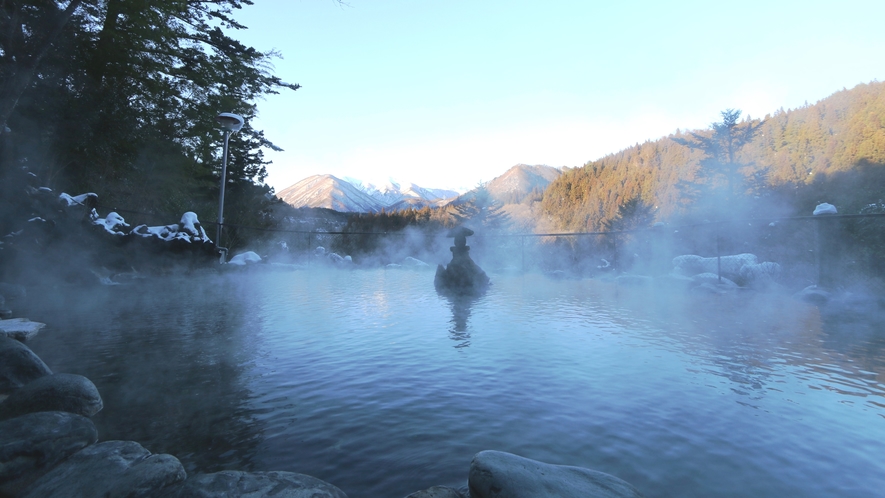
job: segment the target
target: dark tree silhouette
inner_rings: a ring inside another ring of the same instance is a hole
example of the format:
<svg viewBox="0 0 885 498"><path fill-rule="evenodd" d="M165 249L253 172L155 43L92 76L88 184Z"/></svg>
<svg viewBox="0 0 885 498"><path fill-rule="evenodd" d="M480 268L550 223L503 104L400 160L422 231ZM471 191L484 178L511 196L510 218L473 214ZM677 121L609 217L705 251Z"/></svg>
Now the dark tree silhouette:
<svg viewBox="0 0 885 498"><path fill-rule="evenodd" d="M452 216L458 225L468 223L475 229L480 228L493 231L506 230L510 224L510 218L502 209L502 205L492 197L485 183L481 183L477 187L454 202Z"/></svg>

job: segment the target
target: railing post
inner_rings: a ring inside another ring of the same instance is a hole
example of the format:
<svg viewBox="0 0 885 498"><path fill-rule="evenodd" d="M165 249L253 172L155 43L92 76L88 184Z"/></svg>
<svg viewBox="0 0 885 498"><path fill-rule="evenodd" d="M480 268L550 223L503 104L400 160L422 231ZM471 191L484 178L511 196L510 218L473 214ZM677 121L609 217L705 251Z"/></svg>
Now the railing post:
<svg viewBox="0 0 885 498"><path fill-rule="evenodd" d="M839 237L835 228L837 219L832 216L837 214L836 207L829 204L823 203L817 206L813 214L815 223L816 255L818 266L818 286L823 287L830 287L834 284L833 271L833 265L835 264L837 248L836 247L839 242Z"/></svg>
<svg viewBox="0 0 885 498"><path fill-rule="evenodd" d="M721 265L721 248L720 239L721 241L720 232L720 223L716 223L716 239L717 261L717 271L718 281L720 284L722 280Z"/></svg>
<svg viewBox="0 0 885 498"><path fill-rule="evenodd" d="M618 245L618 237L615 235L607 235L613 238L613 246L614 250L613 257L613 262L612 266L614 271L619 271Z"/></svg>
<svg viewBox="0 0 885 498"><path fill-rule="evenodd" d="M838 242L838 238L834 228L836 219L831 218L832 214L815 217L815 234L817 250L818 274L818 286L825 287L830 287L834 284L833 272L833 268L836 258L836 251L835 247Z"/></svg>
<svg viewBox="0 0 885 498"><path fill-rule="evenodd" d="M311 244L312 240L311 233L309 232L307 233L307 237L308 245L307 243L308 248L307 253L307 258L308 262L307 264L308 268L310 267L311 259Z"/></svg>
<svg viewBox="0 0 885 498"><path fill-rule="evenodd" d="M524 235L522 236L521 237L521 251L522 267L522 271L524 274L526 270L525 263L525 235Z"/></svg>

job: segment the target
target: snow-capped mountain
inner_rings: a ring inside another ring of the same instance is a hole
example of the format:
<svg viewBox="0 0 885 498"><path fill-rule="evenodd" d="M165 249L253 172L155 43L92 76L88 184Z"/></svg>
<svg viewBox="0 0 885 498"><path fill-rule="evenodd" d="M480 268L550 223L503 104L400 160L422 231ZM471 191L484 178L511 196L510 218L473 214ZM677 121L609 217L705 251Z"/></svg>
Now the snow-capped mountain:
<svg viewBox="0 0 885 498"><path fill-rule="evenodd" d="M348 177L341 179L329 174L308 177L277 193L277 197L293 207L320 207L342 212L375 212L385 209L389 210L418 209L425 207L441 207L459 198L459 193L453 190L424 188L410 182L399 182L392 179L380 184L365 183L353 178ZM485 185L493 198L505 204L518 203L534 189L544 189L553 180L561 174L561 170L549 166L517 164ZM462 195L462 200L470 197L472 191Z"/></svg>
<svg viewBox="0 0 885 498"><path fill-rule="evenodd" d="M326 208L341 212L376 212L387 206L350 183L328 174L326 175L315 175L304 179L278 192L276 196L293 207L319 207Z"/></svg>
<svg viewBox="0 0 885 498"><path fill-rule="evenodd" d="M391 180L382 185L364 184L352 178L342 179L328 175L315 175L304 179L276 194L281 200L294 207L321 207L343 212L376 212L384 208L392 210L413 208L418 209L428 206L439 206L458 196L458 192L441 189L426 189L412 183L399 183Z"/></svg>
<svg viewBox="0 0 885 498"><path fill-rule="evenodd" d="M392 180L380 185L376 185L369 183L362 183L357 180L351 180L354 185L386 206L392 208L396 205L402 204L406 207L422 207L426 205L436 205L440 201L457 197L458 193L454 191L441 189L426 189L409 182L399 183Z"/></svg>

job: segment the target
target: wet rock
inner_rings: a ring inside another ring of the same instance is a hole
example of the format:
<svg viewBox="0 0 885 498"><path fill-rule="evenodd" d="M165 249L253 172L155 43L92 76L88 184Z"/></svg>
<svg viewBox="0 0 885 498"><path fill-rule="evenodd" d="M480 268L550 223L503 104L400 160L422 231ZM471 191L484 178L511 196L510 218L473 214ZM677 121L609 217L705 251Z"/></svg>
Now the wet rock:
<svg viewBox="0 0 885 498"><path fill-rule="evenodd" d="M346 498L346 494L335 486L310 476L289 472L256 472L222 471L217 473L196 475L164 491L164 496L172 498L259 498L270 496L277 498Z"/></svg>
<svg viewBox="0 0 885 498"><path fill-rule="evenodd" d="M471 229L462 226L454 228L447 233L446 237L454 237L455 245L449 248L454 255L448 266L438 265L433 283L438 293L452 295L479 295L485 292L490 284L490 279L486 274L469 256L470 247L466 245L466 237L475 234Z"/></svg>
<svg viewBox="0 0 885 498"><path fill-rule="evenodd" d="M90 446L80 451L50 471L34 483L23 496L27 498L62 498L122 497L133 498L155 496L165 496L165 487L184 480L187 475L182 465L175 457L165 454L152 454L138 443L130 441L107 441Z"/></svg>
<svg viewBox="0 0 885 498"><path fill-rule="evenodd" d="M89 417L101 410L103 405L98 390L90 380L80 375L59 373L39 378L27 384L14 392L0 404L0 420L4 420L29 413L44 411L63 411Z"/></svg>
<svg viewBox="0 0 885 498"><path fill-rule="evenodd" d="M53 468L54 466L97 440L97 430L90 419L66 412L40 412L25 415L0 422L0 496L19 496L24 489Z"/></svg>
<svg viewBox="0 0 885 498"><path fill-rule="evenodd" d="M452 488L441 486L435 486L428 489L416 492L409 495L405 498L464 498L464 495Z"/></svg>
<svg viewBox="0 0 885 498"><path fill-rule="evenodd" d="M828 291L821 287L816 285L812 285L805 288L793 295L793 298L812 304L820 306L827 304L832 299L832 294Z"/></svg>
<svg viewBox="0 0 885 498"><path fill-rule="evenodd" d="M33 322L25 318L14 318L12 319L0 320L0 336L4 336L21 341L29 339L35 336L46 325L39 322Z"/></svg>
<svg viewBox="0 0 885 498"><path fill-rule="evenodd" d="M437 291L444 294L461 295L479 295L483 293L488 289L490 280L483 270L471 260L470 261L462 260L462 261L450 263L447 267L440 265L437 266L434 282Z"/></svg>
<svg viewBox="0 0 885 498"><path fill-rule="evenodd" d="M0 335L0 394L8 394L39 378L53 374L48 366L35 354L29 348L19 341Z"/></svg>
<svg viewBox="0 0 885 498"><path fill-rule="evenodd" d="M570 498L606 498L639 497L643 496L628 483L614 476L585 468L547 464L500 451L483 451L474 456L470 469L468 482L471 498L526 498L547 497Z"/></svg>
<svg viewBox="0 0 885 498"><path fill-rule="evenodd" d="M697 285L709 284L717 287L723 290L735 290L738 286L735 282L725 277L720 277L714 273L702 273L694 276L693 280Z"/></svg>

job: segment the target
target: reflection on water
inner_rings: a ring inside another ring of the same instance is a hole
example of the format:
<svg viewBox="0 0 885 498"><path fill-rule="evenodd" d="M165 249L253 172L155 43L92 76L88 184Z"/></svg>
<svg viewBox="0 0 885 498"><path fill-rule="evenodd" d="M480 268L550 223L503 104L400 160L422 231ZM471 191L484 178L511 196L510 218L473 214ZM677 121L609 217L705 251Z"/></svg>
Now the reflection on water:
<svg viewBox="0 0 885 498"><path fill-rule="evenodd" d="M877 496L885 486L885 335L880 318L868 310L842 319L784 297L754 293L729 296L681 296L653 290L629 289L591 280L548 280L541 276L496 276L493 289L476 301L437 297L430 273L398 271L304 271L171 280L64 295L46 290L27 312L31 319L50 324L29 345L56 371L84 374L97 384L106 406L95 418L101 439L136 439L152 451L176 454L190 472L229 469L295 471L330 481L352 496L401 496L435 485L463 486L472 454L485 449L508 451L544 461L595 468L629 480L647 496Z"/></svg>
<svg viewBox="0 0 885 498"><path fill-rule="evenodd" d="M146 442L151 452L171 452L180 457L188 470L218 470L234 463L245 469L251 469L258 443L262 438L262 424L256 422L248 405L253 395L246 386L256 344L247 334L254 316L245 315L244 301L236 298L237 286L232 282L218 281L219 286L200 287L198 298L190 282L171 279L155 287L101 287L71 295L57 289L41 289L39 307L31 315L44 317L49 326L29 344L55 372L79 373L89 378L99 387L105 408L94 417L101 440L130 439Z"/></svg>
<svg viewBox="0 0 885 498"><path fill-rule="evenodd" d="M448 295L443 297L448 301L452 314L450 333L450 338L457 343L454 347L459 349L468 347L470 344L470 333L468 327L468 323L472 306L481 298L476 296L454 296Z"/></svg>

